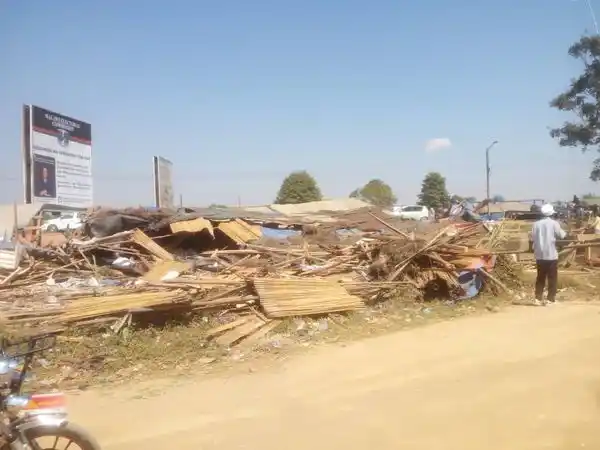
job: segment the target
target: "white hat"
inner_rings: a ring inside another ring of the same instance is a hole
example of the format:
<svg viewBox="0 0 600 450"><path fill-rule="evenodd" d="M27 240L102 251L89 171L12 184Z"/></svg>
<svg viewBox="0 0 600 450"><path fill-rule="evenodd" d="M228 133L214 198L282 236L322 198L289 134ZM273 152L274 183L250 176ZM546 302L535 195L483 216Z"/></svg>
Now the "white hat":
<svg viewBox="0 0 600 450"><path fill-rule="evenodd" d="M555 214L555 212L554 207L550 204L544 204L541 208L541 213L545 216L551 216Z"/></svg>

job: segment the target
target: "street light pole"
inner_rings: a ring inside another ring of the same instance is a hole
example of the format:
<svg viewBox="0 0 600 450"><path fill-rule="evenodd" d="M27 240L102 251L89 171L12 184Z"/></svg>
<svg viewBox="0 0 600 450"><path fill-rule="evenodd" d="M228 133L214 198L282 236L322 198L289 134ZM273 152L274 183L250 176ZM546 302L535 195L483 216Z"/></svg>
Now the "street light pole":
<svg viewBox="0 0 600 450"><path fill-rule="evenodd" d="M487 147L485 152L486 156L486 197L489 201L490 199L490 164L489 153L492 148L499 142L495 140Z"/></svg>

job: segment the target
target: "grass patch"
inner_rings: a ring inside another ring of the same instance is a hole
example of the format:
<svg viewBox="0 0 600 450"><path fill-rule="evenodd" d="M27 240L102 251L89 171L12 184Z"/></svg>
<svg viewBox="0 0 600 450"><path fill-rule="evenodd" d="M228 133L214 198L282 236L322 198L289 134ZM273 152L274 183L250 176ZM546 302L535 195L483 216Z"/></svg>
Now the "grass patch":
<svg viewBox="0 0 600 450"><path fill-rule="evenodd" d="M476 299L458 302L438 302L416 303L412 300L396 298L358 312L347 314L338 314L317 318L293 318L283 321L281 325L266 337L261 344L253 349L223 349L206 340L206 331L228 319L222 316L219 321L201 317L186 323L173 323L162 326L140 329L130 328L117 335L110 333L85 333L73 331L60 337L56 348L37 359L33 381L30 386L35 389L85 389L91 386L188 375L218 373L233 367L243 367L242 362L268 361L288 357L293 353L322 344L351 341L357 339L415 327L472 314L497 311L511 302L508 298L480 296Z"/></svg>

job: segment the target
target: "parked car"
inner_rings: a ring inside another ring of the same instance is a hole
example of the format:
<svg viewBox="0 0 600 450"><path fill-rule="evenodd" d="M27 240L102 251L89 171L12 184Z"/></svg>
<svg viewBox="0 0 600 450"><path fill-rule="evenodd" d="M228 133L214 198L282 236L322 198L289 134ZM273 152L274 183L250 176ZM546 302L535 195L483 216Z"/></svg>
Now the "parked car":
<svg viewBox="0 0 600 450"><path fill-rule="evenodd" d="M402 211L403 206L401 205L394 205L391 210L391 214L394 216L399 216L401 211Z"/></svg>
<svg viewBox="0 0 600 450"><path fill-rule="evenodd" d="M79 212L67 212L62 214L58 217L45 221L41 226L41 231L54 232L60 232L70 230L74 230L82 227L85 218L83 213Z"/></svg>
<svg viewBox="0 0 600 450"><path fill-rule="evenodd" d="M412 205L403 206L399 212L397 216L402 219L407 220L412 220L423 221L429 219L429 211L426 206Z"/></svg>

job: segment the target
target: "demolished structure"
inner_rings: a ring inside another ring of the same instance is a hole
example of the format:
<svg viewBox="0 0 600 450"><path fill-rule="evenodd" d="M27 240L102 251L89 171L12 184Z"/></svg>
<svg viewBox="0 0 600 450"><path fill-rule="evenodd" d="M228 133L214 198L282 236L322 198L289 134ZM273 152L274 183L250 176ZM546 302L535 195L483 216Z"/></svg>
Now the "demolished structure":
<svg viewBox="0 0 600 450"><path fill-rule="evenodd" d="M83 227L70 235L62 245L48 247L23 244L15 258L19 265L13 270L4 269L0 284L0 300L6 325L15 326L63 328L67 326L109 326L115 331L139 319L154 321L158 316L171 317L234 311L247 314L216 331L234 342L256 333L265 334L285 317L353 311L400 296L422 301L437 299L453 301L474 297L483 290L495 293L510 290L520 283L513 254L522 251L508 246L502 232L503 225L492 228L483 223L445 222L429 224L400 222L373 208L364 207L351 211L322 211L316 216L288 215L231 208L184 209L177 211L134 209L99 209L91 213Z"/></svg>

